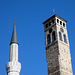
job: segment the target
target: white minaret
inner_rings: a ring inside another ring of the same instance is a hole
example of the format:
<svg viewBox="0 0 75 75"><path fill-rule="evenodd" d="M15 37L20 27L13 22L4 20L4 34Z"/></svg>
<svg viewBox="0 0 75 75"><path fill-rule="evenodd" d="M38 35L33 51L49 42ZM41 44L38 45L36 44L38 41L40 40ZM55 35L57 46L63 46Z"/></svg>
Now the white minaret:
<svg viewBox="0 0 75 75"><path fill-rule="evenodd" d="M6 66L7 75L19 75L21 69L21 65L18 61L18 41L17 40L16 27L14 22L14 26L11 40L10 45L10 54L9 61Z"/></svg>

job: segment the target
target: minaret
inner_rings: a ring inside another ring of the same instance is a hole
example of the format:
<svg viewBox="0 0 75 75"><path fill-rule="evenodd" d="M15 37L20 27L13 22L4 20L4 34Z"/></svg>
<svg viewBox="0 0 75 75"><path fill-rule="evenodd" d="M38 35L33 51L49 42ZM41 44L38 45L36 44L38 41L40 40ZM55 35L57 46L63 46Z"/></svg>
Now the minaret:
<svg viewBox="0 0 75 75"><path fill-rule="evenodd" d="M50 18L43 22L44 26L45 37L45 41L46 55L47 62L48 68L48 75L73 75L71 63L71 58L70 49L68 37L67 31L66 24L67 21L64 19L55 14L53 14Z"/></svg>
<svg viewBox="0 0 75 75"><path fill-rule="evenodd" d="M21 69L21 65L18 61L18 43L17 39L16 28L15 23L14 21L14 26L11 40L10 45L10 52L9 61L6 66L7 75L19 75Z"/></svg>

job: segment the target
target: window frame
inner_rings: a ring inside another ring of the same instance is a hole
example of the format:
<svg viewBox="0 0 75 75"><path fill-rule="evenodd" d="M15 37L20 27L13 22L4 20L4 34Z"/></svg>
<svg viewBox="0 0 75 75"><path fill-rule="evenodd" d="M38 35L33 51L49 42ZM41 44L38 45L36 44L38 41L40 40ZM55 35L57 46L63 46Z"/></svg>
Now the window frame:
<svg viewBox="0 0 75 75"><path fill-rule="evenodd" d="M53 31L52 34L52 41L53 43L56 39L55 35L55 31Z"/></svg>
<svg viewBox="0 0 75 75"><path fill-rule="evenodd" d="M67 44L67 39L65 34L63 34L65 44L66 42Z"/></svg>
<svg viewBox="0 0 75 75"><path fill-rule="evenodd" d="M49 22L49 26L51 26L51 22Z"/></svg>
<svg viewBox="0 0 75 75"><path fill-rule="evenodd" d="M63 23L63 27L65 27L65 23Z"/></svg>
<svg viewBox="0 0 75 75"><path fill-rule="evenodd" d="M49 33L47 36L47 45L51 43L51 38Z"/></svg>
<svg viewBox="0 0 75 75"><path fill-rule="evenodd" d="M57 23L59 23L59 19L57 19Z"/></svg>
<svg viewBox="0 0 75 75"><path fill-rule="evenodd" d="M62 25L62 21L60 21L60 25Z"/></svg>
<svg viewBox="0 0 75 75"><path fill-rule="evenodd" d="M48 28L48 24L46 24L45 28Z"/></svg>
<svg viewBox="0 0 75 75"><path fill-rule="evenodd" d="M59 34L59 38L62 42L62 35L60 31Z"/></svg>

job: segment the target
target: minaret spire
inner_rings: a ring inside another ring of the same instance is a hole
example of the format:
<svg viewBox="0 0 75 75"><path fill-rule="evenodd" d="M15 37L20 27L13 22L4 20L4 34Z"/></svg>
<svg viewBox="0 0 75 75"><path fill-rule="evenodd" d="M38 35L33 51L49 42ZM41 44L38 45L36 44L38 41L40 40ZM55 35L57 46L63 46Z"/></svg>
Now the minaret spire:
<svg viewBox="0 0 75 75"><path fill-rule="evenodd" d="M10 44L14 43L18 44L17 38L16 27L15 22L15 18L14 20L14 26L12 36Z"/></svg>

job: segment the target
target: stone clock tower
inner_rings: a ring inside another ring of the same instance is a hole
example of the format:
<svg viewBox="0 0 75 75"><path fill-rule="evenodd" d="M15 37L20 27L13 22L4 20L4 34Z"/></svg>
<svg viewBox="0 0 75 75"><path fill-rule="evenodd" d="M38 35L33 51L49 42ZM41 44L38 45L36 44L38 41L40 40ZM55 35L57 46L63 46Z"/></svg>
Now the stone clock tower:
<svg viewBox="0 0 75 75"><path fill-rule="evenodd" d="M60 17L55 14L53 15L48 19L44 22L43 21L44 26L45 36L45 41L46 55L47 62L48 68L48 75L73 75L72 71L71 60L70 49L68 37L67 31L66 24L67 21Z"/></svg>

